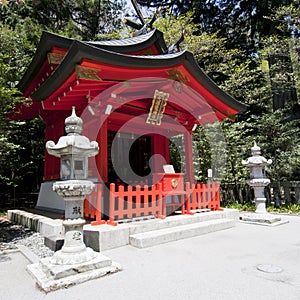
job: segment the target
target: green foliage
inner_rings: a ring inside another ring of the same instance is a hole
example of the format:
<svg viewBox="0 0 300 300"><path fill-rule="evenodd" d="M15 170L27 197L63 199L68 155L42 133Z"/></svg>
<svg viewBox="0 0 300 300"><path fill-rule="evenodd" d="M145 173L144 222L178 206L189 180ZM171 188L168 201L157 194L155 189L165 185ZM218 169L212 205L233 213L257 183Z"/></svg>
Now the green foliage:
<svg viewBox="0 0 300 300"><path fill-rule="evenodd" d="M6 134L0 136L0 182L9 186L16 187L21 186L23 192L37 191L43 170L44 136L44 126L41 120L37 119L28 121L11 121L6 123L3 130Z"/></svg>
<svg viewBox="0 0 300 300"><path fill-rule="evenodd" d="M168 46L176 42L185 28L189 34L180 46L193 52L199 64L218 85L237 99L250 105L248 111L243 115L237 117L234 123L225 120L222 124L217 123L198 129L193 136L195 156L194 163L196 180L207 181L207 168L212 168L215 177L226 182L244 182L249 176L249 169L241 167L241 160L250 156L250 149L255 139L261 147L265 157L273 159L273 163L268 169L268 176L274 180L300 180L300 167L299 124L300 110L296 100L299 95L299 48L299 1L292 1L292 5L282 6L285 1L239 1L239 5L234 1L168 1L170 10L155 23L155 27L162 31ZM123 1L115 1L35 0L26 1L0 1L0 173L1 182L13 187L26 186L32 190L36 189L41 178L43 155L43 124L37 120L22 122L7 121L6 114L21 100L17 85L33 55L43 29L82 40L100 40L124 37L120 24ZM170 144L171 155L176 169L180 170L185 162L181 159L182 141L178 149ZM273 112L273 106L276 99L281 99L284 107ZM138 1L154 7L159 1ZM34 178L33 185L28 184L28 178Z"/></svg>
<svg viewBox="0 0 300 300"><path fill-rule="evenodd" d="M272 206L267 207L267 211L271 213L275 213L294 214L300 214L300 205L293 204L289 204L287 205L283 204L280 208L275 208ZM242 204L238 203L234 203L223 206L226 208L237 209L240 211L253 212L254 212L256 208L254 202L247 202L249 203L244 203Z"/></svg>
<svg viewBox="0 0 300 300"><path fill-rule="evenodd" d="M41 173L43 157L43 149L35 144L43 144L43 133L38 135L39 128L44 128L33 124L37 121L19 122L12 121L7 119L7 114L12 111L19 102L27 101L21 98L21 94L17 88L17 84L29 63L34 52L34 48L33 41L26 38L35 39L30 20L27 19L15 25L14 29L9 25L0 23L0 126L0 179L1 189L5 189L5 187L10 187L14 191L17 186L24 184L23 191L32 191L37 189L37 181L36 176L41 177ZM30 31L30 36L25 33ZM27 180L31 177L33 181Z"/></svg>
<svg viewBox="0 0 300 300"><path fill-rule="evenodd" d="M30 41L28 41L21 25L19 25L13 30L7 25L0 23L0 137L5 138L7 134L6 132L2 130L3 124L7 123L7 115L15 106L18 102L22 101L21 94L17 89L17 85L31 58L34 52L34 48Z"/></svg>
<svg viewBox="0 0 300 300"><path fill-rule="evenodd" d="M233 182L235 183L240 182L244 182L249 176L249 171L241 166L241 161L248 156L248 151L253 144L251 140L253 139L252 137L247 135L247 128L245 128L249 125L238 121L233 123L229 121L222 122L223 133L225 138L226 144L226 149L225 147L226 154L226 158L225 173L223 178L223 182Z"/></svg>
<svg viewBox="0 0 300 300"><path fill-rule="evenodd" d="M171 163L174 167L175 172L180 173L178 172L183 172L185 165L183 149L184 149L183 144L183 136L181 135L176 135L178 136L171 137L169 140L169 145L170 161Z"/></svg>
<svg viewBox="0 0 300 300"><path fill-rule="evenodd" d="M0 23L8 26L13 29L14 29L16 25L28 16L31 16L32 10L31 6L27 4L30 1L17 1L9 0L11 1L6 0L8 1L2 1L2 4L0 1Z"/></svg>
<svg viewBox="0 0 300 300"><path fill-rule="evenodd" d="M274 13L269 16L266 16L266 18L272 20L276 25L277 30L282 33L290 35L291 34L299 37L300 32L300 8L299 4L300 4L299 0L295 0L297 1L291 1L291 3L287 5L283 5L279 7L274 12Z"/></svg>
<svg viewBox="0 0 300 300"><path fill-rule="evenodd" d="M261 51L261 56L264 61L265 67L265 73L270 85L275 102L277 97L280 102L275 106L283 108L287 104L291 105L297 103L297 98L299 98L299 90L300 86L299 82L300 74L299 56L300 42L299 38L283 37L277 35L273 35L262 40L264 47Z"/></svg>
<svg viewBox="0 0 300 300"><path fill-rule="evenodd" d="M164 38L168 47L175 43L180 37L182 33L183 30L186 29L189 36L193 36L193 33L197 30L198 26L194 24L192 20L192 16L193 12L188 12L187 14L177 17L170 15L172 16L167 16L164 18L159 18L155 23L155 28L156 28L164 33ZM190 42L185 42L181 44L183 45L187 45L186 44L190 46ZM189 37L187 37L185 41L189 41ZM186 48L186 46L183 47Z"/></svg>
<svg viewBox="0 0 300 300"><path fill-rule="evenodd" d="M236 209L240 211L243 211L254 212L256 208L254 202L247 202L245 203L234 203L225 205L224 208L227 208Z"/></svg>
<svg viewBox="0 0 300 300"><path fill-rule="evenodd" d="M27 38L26 33L24 29L20 24L13 30L7 25L2 25L0 22L0 57L2 65L1 72L1 76L2 84L5 84L6 87L13 88L17 86L18 82L22 75L25 71L34 53L34 46Z"/></svg>
<svg viewBox="0 0 300 300"><path fill-rule="evenodd" d="M267 207L267 211L271 213L277 213L294 214L300 214L300 205L293 204L289 204L287 205L281 205L281 207L280 208L276 208L269 206L271 207Z"/></svg>
<svg viewBox="0 0 300 300"><path fill-rule="evenodd" d="M97 1L93 0L28 0L24 1L8 1L4 4L0 5L0 22L7 25L11 28L15 28L17 24L23 23L26 18L31 20L32 26L36 26L52 32L84 40L94 40L98 39L100 35L115 31L121 27L121 14L124 4L123 0L112 1L106 0ZM31 32L27 32L30 36Z"/></svg>
<svg viewBox="0 0 300 300"><path fill-rule="evenodd" d="M254 117L254 125L257 129L258 133L258 141L266 154L274 161L268 169L268 173L271 179L276 180L299 180L300 178L296 179L298 171L296 166L299 161L299 120L288 121L286 117L286 110L278 110L270 114L264 114Z"/></svg>
<svg viewBox="0 0 300 300"><path fill-rule="evenodd" d="M31 0L33 1L28 1L32 11L31 17L39 24L43 26L47 30L84 40L98 40L100 35L113 31L121 27L121 17L117 17L121 15L121 10L124 4L123 0L116 1L100 0L102 1L90 0ZM43 9L47 6L47 10Z"/></svg>
<svg viewBox="0 0 300 300"><path fill-rule="evenodd" d="M198 181L203 182L207 182L207 170L211 168L212 157L212 153L209 141L209 137L206 133L204 127L199 126L193 134L193 159L195 174L195 179Z"/></svg>
<svg viewBox="0 0 300 300"><path fill-rule="evenodd" d="M251 156L250 150L255 140L262 149L262 155L273 160L271 165L267 167L267 176L271 179L276 181L283 180L300 180L299 171L299 164L300 160L299 153L299 120L288 120L286 115L289 115L288 110L278 110L274 112L267 110L263 111L259 109L258 111L251 107L249 112L243 116L238 118L235 123L225 122L222 125L226 141L227 161L226 167L227 169L225 177L222 179L226 182L243 182L249 178L249 169L241 166L241 160Z"/></svg>

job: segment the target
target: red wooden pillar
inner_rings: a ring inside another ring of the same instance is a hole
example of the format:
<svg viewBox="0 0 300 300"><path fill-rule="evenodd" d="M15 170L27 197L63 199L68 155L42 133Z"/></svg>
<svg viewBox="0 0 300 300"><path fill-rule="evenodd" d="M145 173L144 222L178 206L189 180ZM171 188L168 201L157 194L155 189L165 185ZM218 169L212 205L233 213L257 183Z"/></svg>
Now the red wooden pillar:
<svg viewBox="0 0 300 300"><path fill-rule="evenodd" d="M154 159L152 167L152 173L159 173L163 172L163 164L169 164L170 160L169 149L169 139L164 136L158 134L154 134L153 137L153 148L152 155L161 155L164 159L164 160L157 157Z"/></svg>
<svg viewBox="0 0 300 300"><path fill-rule="evenodd" d="M108 181L108 123L107 118L103 123L98 133L97 140L99 147L99 153L95 158L100 178L97 178L101 181L106 182Z"/></svg>
<svg viewBox="0 0 300 300"><path fill-rule="evenodd" d="M66 114L62 114L55 111L47 116L42 116L45 121L46 125L45 134L45 141L53 141L57 143L60 137L64 135L64 127L65 127L64 123ZM44 175L44 181L53 180L60 180L60 159L49 154L45 148L45 152Z"/></svg>
<svg viewBox="0 0 300 300"><path fill-rule="evenodd" d="M192 137L190 133L186 132L185 131L184 136L185 151L186 161L186 180L192 184L194 183L194 171L193 160L192 141Z"/></svg>

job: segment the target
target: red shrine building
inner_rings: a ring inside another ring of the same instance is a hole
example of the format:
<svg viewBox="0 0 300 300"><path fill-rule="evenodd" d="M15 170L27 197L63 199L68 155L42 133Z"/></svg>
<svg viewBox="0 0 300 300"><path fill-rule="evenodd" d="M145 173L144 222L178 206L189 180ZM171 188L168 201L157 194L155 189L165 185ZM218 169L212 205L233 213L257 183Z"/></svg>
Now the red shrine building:
<svg viewBox="0 0 300 300"><path fill-rule="evenodd" d="M194 175L192 149L192 134L196 127L227 119L233 119L234 115L244 111L246 107L219 88L204 72L198 65L192 53L185 51L169 53L161 31L154 30L140 36L119 40L92 42L82 42L47 32L43 33L34 57L19 85L21 90L28 101L18 108L17 118L22 119L41 118L46 124L45 139L56 142L64 133L64 120L70 115L72 107L76 107L76 114L83 119L84 135L99 143L99 154L89 162L89 177L101 185L109 187L112 183L114 191L110 186L110 194L119 190L126 191L126 186L137 186L141 195L146 187L152 187L160 181L163 193L173 189L187 193L185 183L194 185ZM168 173L163 167L170 164L169 142L171 138L182 134L185 166L178 174L174 173L164 182L164 173ZM58 158L51 156L45 152L44 181L50 183L60 179L60 163ZM103 192L100 203L92 207L100 206L111 197ZM198 196L188 204L199 201ZM42 199L40 207L47 208ZM122 219L120 215L111 219ZM126 216L132 217L130 211ZM41 197L48 197L40 194L39 203ZM183 199L181 204L187 205Z"/></svg>

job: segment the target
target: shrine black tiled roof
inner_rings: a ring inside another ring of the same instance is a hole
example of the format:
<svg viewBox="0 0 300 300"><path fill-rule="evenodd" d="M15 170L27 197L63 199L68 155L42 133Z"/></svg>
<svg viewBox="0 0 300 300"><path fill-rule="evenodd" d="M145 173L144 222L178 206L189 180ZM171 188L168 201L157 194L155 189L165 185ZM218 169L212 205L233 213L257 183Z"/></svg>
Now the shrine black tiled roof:
<svg viewBox="0 0 300 300"><path fill-rule="evenodd" d="M104 41L86 41L80 42L88 45L98 48L104 49L110 51L121 53L125 53L136 52L144 49L154 44L156 45L159 52L163 53L167 53L167 47L164 40L163 35L160 31L156 30L152 30L152 31L144 35L136 37L122 39L118 40ZM42 36L39 43L34 57L27 70L19 83L19 88L23 93L31 82L41 67L45 60L47 55L51 50L53 46L62 48L69 49L75 40L45 31L43 31Z"/></svg>
<svg viewBox="0 0 300 300"><path fill-rule="evenodd" d="M167 48L161 32L157 30L152 30L152 31L146 34L139 36L135 37L116 40L100 41L83 41L86 43L92 46L93 46L108 50L112 50L121 53L129 52L130 48L129 49L130 45L132 47L131 51L139 51L141 48L141 46L145 47L145 45L151 45L153 40L155 40L157 45L159 45L160 50L161 48L161 53L165 53L167 52ZM128 49L122 49L125 45ZM118 49L116 48L119 47Z"/></svg>
<svg viewBox="0 0 300 300"><path fill-rule="evenodd" d="M176 65L182 64L197 81L211 93L221 100L222 102L236 110L242 112L246 110L247 106L236 100L216 85L216 84L198 65L192 53L186 50L173 54L156 55L146 56L138 56L126 55L110 51L95 47L83 42L73 41L73 42L67 54L59 66L53 73L32 95L35 101L42 101L54 92L73 72L76 64L80 63L83 58L93 61L112 65L116 65L119 67L127 67L133 69L167 68Z"/></svg>

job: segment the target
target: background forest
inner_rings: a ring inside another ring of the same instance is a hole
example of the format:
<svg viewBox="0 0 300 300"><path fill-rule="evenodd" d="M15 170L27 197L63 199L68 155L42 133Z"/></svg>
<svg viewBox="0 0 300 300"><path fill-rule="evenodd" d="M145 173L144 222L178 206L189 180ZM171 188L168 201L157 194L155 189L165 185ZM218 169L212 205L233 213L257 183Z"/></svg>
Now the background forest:
<svg viewBox="0 0 300 300"><path fill-rule="evenodd" d="M226 163L223 183L242 184L248 177L248 170L241 166L241 160L250 156L250 149L255 139L263 151L263 155L273 160L273 164L268 168L268 177L275 181L300 181L300 145L299 141L300 99L299 79L300 73L300 12L299 1L211 0L171 0L167 1L137 1L145 17L150 19L157 8L163 6L159 19L154 23L154 27L162 31L169 47L180 37L183 28L189 33L180 47L194 53L198 63L217 84L238 100L250 106L245 114L237 116L234 123L225 120L221 125L226 144ZM44 125L40 119L19 121L8 120L7 115L18 102L25 102L18 89L18 83L30 63L43 30L82 40L97 40L130 37L130 28L122 23L123 17L138 19L129 1L85 0L0 0L0 179L1 199L0 206L10 206L17 197L28 198L30 194L37 192L43 176L44 134ZM199 181L207 181L207 170L212 165L206 128L198 128L194 139L197 145L199 156L195 162L199 166L196 176Z"/></svg>

